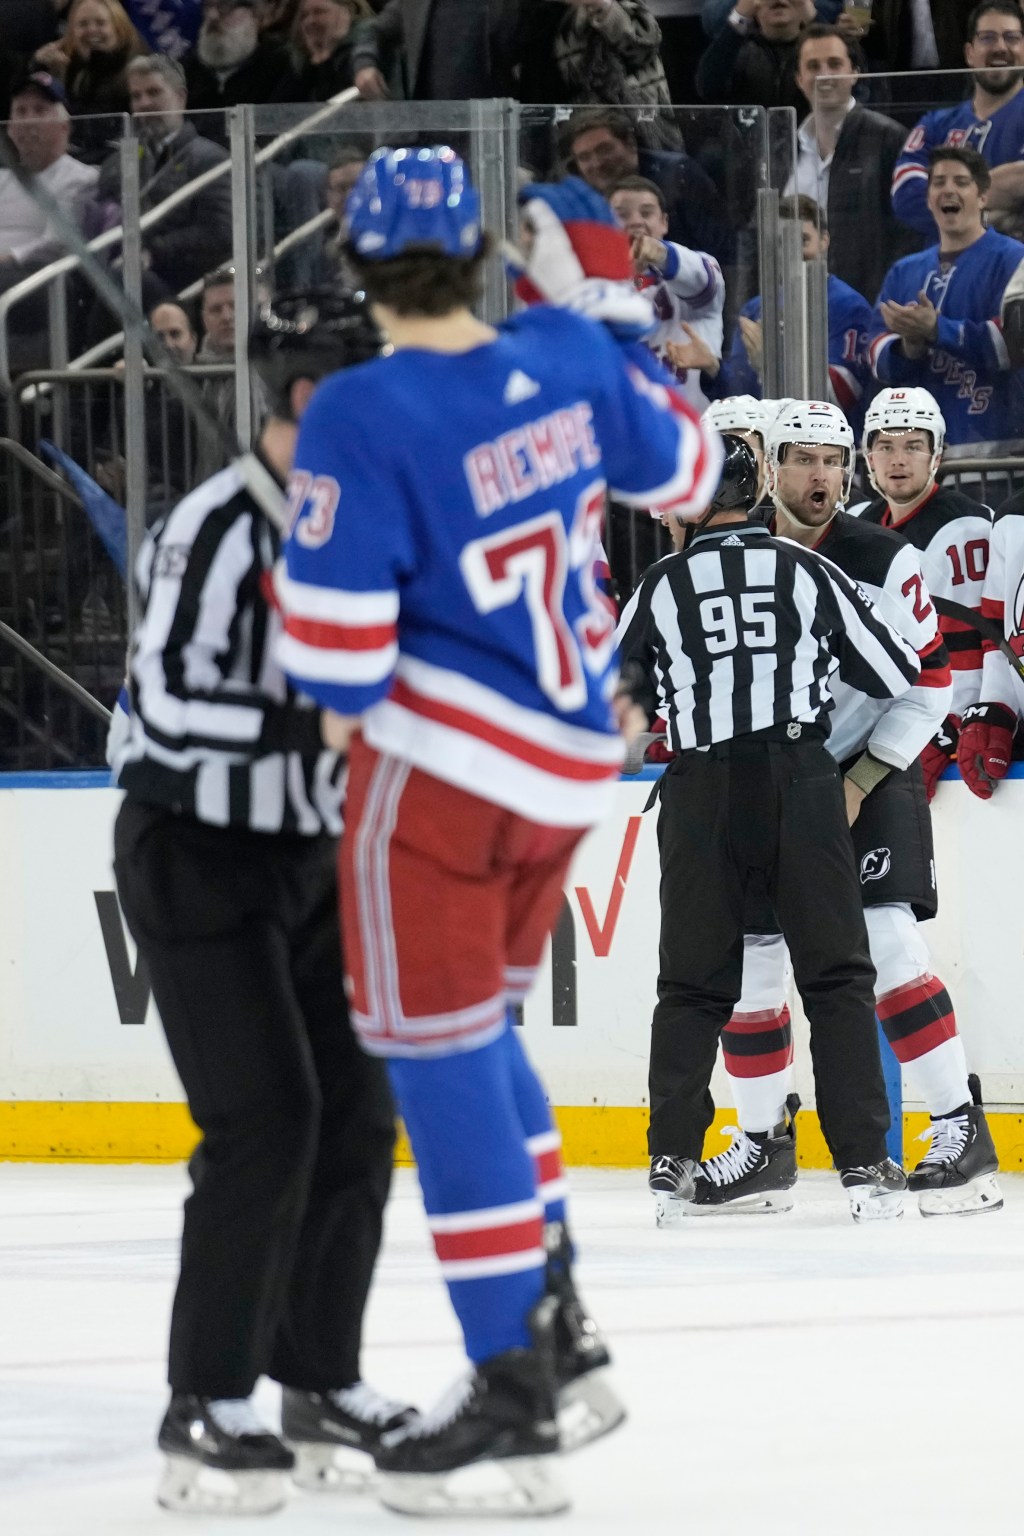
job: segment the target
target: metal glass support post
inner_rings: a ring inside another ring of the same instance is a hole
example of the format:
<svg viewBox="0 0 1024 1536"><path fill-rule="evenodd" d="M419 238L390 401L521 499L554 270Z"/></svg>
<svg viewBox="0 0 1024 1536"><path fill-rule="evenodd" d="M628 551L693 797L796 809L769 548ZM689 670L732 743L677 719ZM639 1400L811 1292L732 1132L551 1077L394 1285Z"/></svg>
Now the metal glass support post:
<svg viewBox="0 0 1024 1536"><path fill-rule="evenodd" d="M253 311L256 288L255 257L255 159L252 107L240 106L229 110L229 145L230 153L235 315L235 338L234 343L236 428L240 450L245 451L251 447L255 431L253 390L248 361L248 324Z"/></svg>
<svg viewBox="0 0 1024 1536"><path fill-rule="evenodd" d="M802 227L798 219L781 219L779 224L780 284L782 311L783 361L781 394L785 397L808 398L807 375L807 332L805 266L802 253Z"/></svg>
<svg viewBox="0 0 1024 1536"><path fill-rule="evenodd" d="M66 369L69 359L69 354L66 275L62 274L47 289L48 333L50 361L49 366L54 371ZM67 410L67 399L65 393L59 388L53 392L51 434L54 442L66 451L69 446Z"/></svg>
<svg viewBox="0 0 1024 1536"><path fill-rule="evenodd" d="M773 189L762 189L757 194L757 231L763 347L762 362L762 395L768 399L780 398L785 392L783 385L784 355L780 286L779 243L779 194Z"/></svg>
<svg viewBox="0 0 1024 1536"><path fill-rule="evenodd" d="M128 550L128 631L133 632L139 617L134 582L131 578L146 526L147 469L146 465L142 277L142 248L139 141L133 132L127 132L120 143L123 273L125 292L135 312L124 325L124 372L126 499Z"/></svg>
<svg viewBox="0 0 1024 1536"><path fill-rule="evenodd" d="M828 344L827 263L823 256L804 263L806 302L806 378L808 398L824 400L829 399Z"/></svg>
<svg viewBox="0 0 1024 1536"><path fill-rule="evenodd" d="M514 201L509 195L510 184L514 184L516 163L515 144L516 104L506 97L490 100L473 100L469 102L471 133L471 173L480 195L483 226L497 242L514 238ZM499 323L509 312L508 286L501 261L493 258L485 264L481 317L491 323Z"/></svg>

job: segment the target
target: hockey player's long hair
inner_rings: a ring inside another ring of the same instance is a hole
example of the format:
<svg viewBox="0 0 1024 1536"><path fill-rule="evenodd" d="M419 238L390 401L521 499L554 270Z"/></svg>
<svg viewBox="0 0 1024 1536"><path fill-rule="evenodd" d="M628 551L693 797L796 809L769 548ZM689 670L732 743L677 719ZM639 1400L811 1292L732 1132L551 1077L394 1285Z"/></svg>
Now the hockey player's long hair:
<svg viewBox="0 0 1024 1536"><path fill-rule="evenodd" d="M491 237L484 233L479 251L471 257L463 258L450 256L429 245L407 247L401 255L383 260L361 260L350 241L345 247L345 258L370 302L385 305L399 315L439 318L461 308L473 308L481 298L484 263L494 249Z"/></svg>

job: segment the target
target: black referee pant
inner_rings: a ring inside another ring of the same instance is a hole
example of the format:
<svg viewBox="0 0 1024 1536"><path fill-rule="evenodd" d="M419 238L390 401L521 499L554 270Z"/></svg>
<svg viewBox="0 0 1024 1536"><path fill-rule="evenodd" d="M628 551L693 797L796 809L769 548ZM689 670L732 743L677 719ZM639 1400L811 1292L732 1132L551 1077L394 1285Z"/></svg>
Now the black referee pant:
<svg viewBox="0 0 1024 1536"><path fill-rule="evenodd" d="M670 764L662 780L658 830L662 872L659 998L652 1022L649 1153L699 1158L715 1110L709 1084L721 1032L741 995L745 903L759 886L774 909L790 951L796 982L808 1016L818 1116L837 1168L871 1164L883 1159L890 1118L881 1067L875 1016L874 980L840 774L817 729L804 726L794 740L784 726L699 751L685 751Z"/></svg>
<svg viewBox="0 0 1024 1536"><path fill-rule="evenodd" d="M121 906L147 968L170 1050L202 1139L189 1165L194 1190L185 1205L180 1274L171 1321L169 1380L172 1391L219 1398L248 1396L262 1372L293 1388L322 1391L358 1381L362 1315L380 1242L394 1143L393 1108L384 1064L362 1053L351 1030L344 998L333 839L216 828L126 799L115 829L115 869Z"/></svg>

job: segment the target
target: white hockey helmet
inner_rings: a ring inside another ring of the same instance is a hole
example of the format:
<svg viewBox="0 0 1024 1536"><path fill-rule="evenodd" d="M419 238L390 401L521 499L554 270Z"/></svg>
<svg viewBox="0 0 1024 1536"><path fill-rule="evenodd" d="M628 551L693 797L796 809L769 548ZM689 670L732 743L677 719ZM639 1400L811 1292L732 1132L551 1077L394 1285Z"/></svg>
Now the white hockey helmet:
<svg viewBox="0 0 1024 1536"><path fill-rule="evenodd" d="M875 435L882 431L900 434L919 429L929 434L933 449L930 471L932 478L937 472L944 445L946 425L938 403L930 392L922 387L886 388L875 396L866 412L862 443L865 454L869 452ZM878 490L869 462L868 471L871 484Z"/></svg>
<svg viewBox="0 0 1024 1536"><path fill-rule="evenodd" d="M703 419L722 433L745 431L757 434L764 447L767 430L775 414L775 403L758 399L750 395L734 395L712 402L703 413Z"/></svg>
<svg viewBox="0 0 1024 1536"><path fill-rule="evenodd" d="M790 445L837 446L844 450L844 473L841 499L844 505L849 499L855 459L855 443L852 429L843 412L831 402L814 400L807 401L791 399L780 402L781 407L768 429L765 446L769 488L774 498L776 493L778 471L782 458L781 450Z"/></svg>

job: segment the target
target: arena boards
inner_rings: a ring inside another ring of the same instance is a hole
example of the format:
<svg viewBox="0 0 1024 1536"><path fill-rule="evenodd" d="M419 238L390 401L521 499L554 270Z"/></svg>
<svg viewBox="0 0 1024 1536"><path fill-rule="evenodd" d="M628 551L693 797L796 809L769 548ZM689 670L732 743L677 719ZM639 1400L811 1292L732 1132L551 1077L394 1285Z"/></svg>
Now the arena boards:
<svg viewBox="0 0 1024 1536"><path fill-rule="evenodd" d="M170 1162L188 1155L196 1137L114 894L110 833L119 800L104 774L0 775L0 846L6 851L0 902L0 1159ZM658 884L655 813L641 814L652 785L645 776L621 782L615 815L583 843L549 958L522 1022L527 1047L543 1074L563 1132L568 1164L637 1167L646 1162L646 1058L657 966ZM1019 765L987 806L970 795L954 775L941 786L934 805L941 913L925 930L936 964L954 996L971 1068L979 1072L1003 1169L1024 1169L1024 1032L1019 1005L1023 933L1013 871L1024 867L1024 765ZM814 1111L804 1020L794 1009L799 1090L805 1106L798 1123L802 1165L829 1166ZM912 1140L928 1122L909 1076L904 1080L904 1136L910 1163L918 1156ZM725 1146L717 1130L733 1120L719 1077L712 1085L721 1104L707 1151Z"/></svg>

